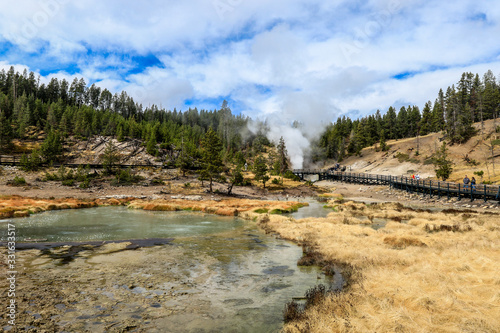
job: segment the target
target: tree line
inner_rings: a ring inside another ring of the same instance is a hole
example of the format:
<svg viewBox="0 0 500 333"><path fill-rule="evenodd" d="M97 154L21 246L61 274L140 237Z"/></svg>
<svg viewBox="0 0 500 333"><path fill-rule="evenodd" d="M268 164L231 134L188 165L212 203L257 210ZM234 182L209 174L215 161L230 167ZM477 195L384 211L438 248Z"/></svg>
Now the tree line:
<svg viewBox="0 0 500 333"><path fill-rule="evenodd" d="M248 131L247 126L250 119L241 115L233 115L226 101L216 110L200 110L192 107L185 111L167 110L154 105L145 108L124 91L114 94L93 84L88 86L84 79L74 78L71 83L63 79L52 78L48 84L43 84L33 72L18 73L12 66L8 71L0 70L0 153L6 153L13 149L12 139L27 139L32 128L46 133L46 141L41 148L40 158L48 162L60 158L62 142L70 135L82 140L96 135L116 137L119 141L130 139L141 139L149 153L176 165L184 172L192 168L199 168L201 161L200 145L211 127L221 140L224 161L235 161L239 163L264 151L264 147L272 145L266 137L267 130L265 123L258 123L259 130L256 134ZM365 147L379 143L381 150L386 148L386 140L413 137L441 131L452 144L467 141L475 132L473 123L498 117L500 105L500 86L492 72L488 71L482 78L478 74L464 73L457 84L440 91L434 102L428 101L421 110L418 106L403 106L398 110L391 106L383 115L379 109L375 114L354 120L344 116L329 125L314 145L312 157L313 162L328 158L340 160L349 155L358 154ZM277 159L272 153L268 160L268 168L275 170L281 169L273 164Z"/></svg>
<svg viewBox="0 0 500 333"><path fill-rule="evenodd" d="M266 183L269 179L268 172L283 176L288 167L288 158L283 137L275 152L271 151L265 158L263 154L272 144L265 135L268 130L265 123L257 122L257 134L247 130L250 119L241 115L233 115L226 100L217 110L200 110L191 107L186 111L166 110L154 105L144 108L125 92L114 94L93 84L89 87L84 80L75 78L70 85L65 79L52 78L49 84L40 84L34 73L25 71L21 74L12 67L8 71L0 70L0 154L15 153L13 139L30 139L30 135L38 135L41 131L45 132L43 143L21 158L24 170L37 170L43 163L62 162L64 141L71 136L81 141L97 135L115 138L119 141L137 139L142 141L148 153L181 170L183 174L190 170L197 169L201 180L208 180L212 192L212 183L217 180L228 182L229 194L234 185L243 182L242 171L243 166L256 170L256 180ZM106 174L120 173L112 168L119 159L109 140L102 159ZM255 165L251 165L247 164L248 157L255 161Z"/></svg>
<svg viewBox="0 0 500 333"><path fill-rule="evenodd" d="M189 145L199 148L202 139L210 127L219 135L225 152L231 155L262 140L263 133L252 134L246 130L249 118L233 114L225 101L219 110L200 110L193 108L183 111L161 109L155 105L145 108L140 104L135 102L125 91L113 94L106 89L102 89L94 84L88 87L84 80L75 78L71 84L64 79L52 78L48 84L40 84L34 73L25 71L21 74L11 67L9 71L0 70L0 149L4 154L13 148L12 139L26 139L29 134L28 129L44 130L46 134L57 133L62 139L71 135L79 139L85 139L97 135L116 137L120 141L127 139L139 139L145 141L149 153L160 156L160 149L168 156L176 155L184 146Z"/></svg>
<svg viewBox="0 0 500 333"><path fill-rule="evenodd" d="M473 123L497 118L500 110L500 85L490 69L480 78L479 74L463 73L458 83L447 88L445 93L441 88L434 102L428 101L421 110L418 106L403 106L398 110L391 106L383 116L378 109L375 114L355 120L345 116L339 118L328 126L316 144L313 160L321 160L327 158L341 160L349 155L358 154L364 148L379 143L381 149L385 149L385 140L423 136L430 133L442 131L450 144L467 142L475 133Z"/></svg>

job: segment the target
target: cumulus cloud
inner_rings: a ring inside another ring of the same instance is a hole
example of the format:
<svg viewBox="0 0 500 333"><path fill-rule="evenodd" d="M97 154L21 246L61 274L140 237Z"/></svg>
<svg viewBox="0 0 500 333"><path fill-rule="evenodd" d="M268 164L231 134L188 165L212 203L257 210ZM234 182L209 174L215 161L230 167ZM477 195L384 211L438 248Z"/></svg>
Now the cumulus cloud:
<svg viewBox="0 0 500 333"><path fill-rule="evenodd" d="M146 3L128 0L74 2L65 0L22 0L3 4L0 14L0 44L1 66L6 68L15 63L19 71L25 68L43 73L42 82L55 75L76 76L116 92L125 89L136 100L146 105L160 104L169 109L184 109L194 101L201 107L213 109L224 99L230 100L233 110L257 118L268 118L277 132L298 141L292 145L305 154L304 142L312 140L326 123L345 113L366 115L379 109L383 112L391 105L399 103L415 104L422 107L427 100L435 98L439 89L455 83L464 71L483 73L488 69L498 72L500 49L497 39L500 32L500 4L493 0L443 2L416 0L327 1L319 0L276 0L271 2L262 0L193 0L188 2L151 0ZM302 130L287 128L296 119L303 124ZM158 62L148 63L148 57L156 58Z"/></svg>

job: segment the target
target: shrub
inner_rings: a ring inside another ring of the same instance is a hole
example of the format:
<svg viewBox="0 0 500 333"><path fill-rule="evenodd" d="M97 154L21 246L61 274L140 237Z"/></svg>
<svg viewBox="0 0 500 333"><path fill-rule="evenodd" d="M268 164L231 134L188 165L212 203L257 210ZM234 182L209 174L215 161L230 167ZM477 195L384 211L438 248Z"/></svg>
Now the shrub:
<svg viewBox="0 0 500 333"><path fill-rule="evenodd" d="M274 178L272 181L272 184L279 185L281 184L280 180L278 178Z"/></svg>
<svg viewBox="0 0 500 333"><path fill-rule="evenodd" d="M435 163L435 161L434 157L429 157L425 159L423 163L425 165L431 165Z"/></svg>
<svg viewBox="0 0 500 333"><path fill-rule="evenodd" d="M90 179L85 179L79 186L80 188L85 189L90 187Z"/></svg>
<svg viewBox="0 0 500 333"><path fill-rule="evenodd" d="M39 169L42 163L40 154L38 150L34 149L30 155L23 154L20 161L21 169L25 171L35 171Z"/></svg>
<svg viewBox="0 0 500 333"><path fill-rule="evenodd" d="M55 181L59 180L59 177L55 174L51 174L53 173L46 172L42 180L43 181Z"/></svg>
<svg viewBox="0 0 500 333"><path fill-rule="evenodd" d="M124 170L120 170L117 174L116 173L115 180L113 180L111 184L114 185L128 185L132 184L137 183L144 179L143 177L136 175L133 174L130 168Z"/></svg>
<svg viewBox="0 0 500 333"><path fill-rule="evenodd" d="M473 174L477 176L482 178L484 175L484 171L482 170L480 171L475 171Z"/></svg>
<svg viewBox="0 0 500 333"><path fill-rule="evenodd" d="M287 303L284 310L283 315L283 319L285 323L287 323L298 320L302 318L303 311L300 306L296 301L292 300L292 301Z"/></svg>
<svg viewBox="0 0 500 333"><path fill-rule="evenodd" d="M301 307L297 302L293 301L286 304L284 311L284 322L286 323L301 319L304 313L304 311L311 307L322 303L331 291L331 289L327 289L322 283L311 288L307 291L305 296L306 300L304 307Z"/></svg>
<svg viewBox="0 0 500 333"><path fill-rule="evenodd" d="M408 159L410 159L408 154L400 153L402 152L397 152L395 156L394 154L394 158L399 159L397 160L401 163L408 161L410 160Z"/></svg>
<svg viewBox="0 0 500 333"><path fill-rule="evenodd" d="M156 178L155 178L151 180L151 184L154 185L164 185L164 181L160 179Z"/></svg>
<svg viewBox="0 0 500 333"><path fill-rule="evenodd" d="M15 176L15 178L14 179L7 182L8 185L15 186L23 186L27 184L26 180L22 177Z"/></svg>
<svg viewBox="0 0 500 333"><path fill-rule="evenodd" d="M67 186L74 186L75 182L75 180L73 179L66 179L62 181L62 185Z"/></svg>
<svg viewBox="0 0 500 333"><path fill-rule="evenodd" d="M89 175L90 171L90 167L87 163L87 166L84 168L81 164L78 168L75 175L76 179L76 180L81 182L86 181Z"/></svg>
<svg viewBox="0 0 500 333"><path fill-rule="evenodd" d="M241 182L242 183L238 185L242 186L251 186L252 184L250 179L246 178Z"/></svg>
<svg viewBox="0 0 500 333"><path fill-rule="evenodd" d="M320 304L326 296L327 292L325 285L321 284L319 284L309 289L306 293L306 302L305 307L306 309L312 306L314 306Z"/></svg>
<svg viewBox="0 0 500 333"><path fill-rule="evenodd" d="M283 176L285 178L290 179L296 181L300 181L300 177L294 174L291 170L287 170Z"/></svg>

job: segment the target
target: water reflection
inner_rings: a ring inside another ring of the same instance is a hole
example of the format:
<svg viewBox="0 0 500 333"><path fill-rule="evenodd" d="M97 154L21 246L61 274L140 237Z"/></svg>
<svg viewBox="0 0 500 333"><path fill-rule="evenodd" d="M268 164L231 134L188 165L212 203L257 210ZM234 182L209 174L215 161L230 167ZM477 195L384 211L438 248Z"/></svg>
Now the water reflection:
<svg viewBox="0 0 500 333"><path fill-rule="evenodd" d="M57 268L59 274L74 274L72 270L79 269L81 279L87 279L85 293L107 298L120 306L100 308L103 302L82 301L75 305L79 310L67 310L61 319L69 327L84 327L94 332L106 331L106 323L97 321L87 323L89 318L105 315L120 320L136 320L139 328L148 331L189 332L277 332L282 324L282 312L285 304L294 297L303 296L308 289L319 283L330 284L332 279L324 275L319 269L311 267L297 267L296 263L302 254L302 249L294 244L265 234L252 222L239 219L186 212L150 212L130 210L123 207L108 207L91 209L50 212L15 220L18 236L22 238L43 238L49 241L76 241L176 237L172 245L160 246L150 250L144 249L108 255L94 255ZM140 262L129 270L134 273L118 282L118 276L106 276L104 284L96 283L96 266L100 265L104 275L109 268L102 265L120 265L113 258L132 262L131 256L140 257ZM172 264L162 266L162 258L170 258L174 248L182 251L182 256ZM318 203L312 205L306 213L325 209ZM154 309L155 316L144 322L141 318L150 311ZM135 276L148 276L144 283ZM92 266L86 272L82 261ZM136 309L129 312L123 309Z"/></svg>
<svg viewBox="0 0 500 333"><path fill-rule="evenodd" d="M159 238L182 237L197 235L207 235L240 228L244 223L241 219L208 215L200 213L184 212L150 212L139 210L131 210L124 207L103 207L78 210L51 211L31 216L27 218L15 219L17 235L20 241L32 239L44 240L50 242L66 242L104 240ZM2 228L0 235L3 242L6 238L6 228ZM13 222L14 220L4 220L0 222Z"/></svg>

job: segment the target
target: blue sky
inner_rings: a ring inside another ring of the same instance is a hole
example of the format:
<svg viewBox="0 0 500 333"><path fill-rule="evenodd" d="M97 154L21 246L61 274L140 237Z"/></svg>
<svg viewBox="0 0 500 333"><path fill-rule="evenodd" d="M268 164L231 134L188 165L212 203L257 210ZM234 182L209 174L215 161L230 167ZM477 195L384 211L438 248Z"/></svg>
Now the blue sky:
<svg viewBox="0 0 500 333"><path fill-rule="evenodd" d="M312 126L333 120L343 114L367 116L379 109L384 113L390 105L415 104L422 108L427 100L435 100L438 90L457 82L464 70L482 74L491 69L495 75L500 75L500 3L496 1L444 1L390 0L370 1L264 0L119 1L20 0L3 4L0 14L0 69L15 65L21 72L24 68L41 74L41 82L48 82L53 76L70 80L76 76L116 92L123 90L145 106L156 104L169 109L185 110L189 107L212 109L220 107L222 100L227 99L233 111L251 116L288 121L299 120Z"/></svg>

